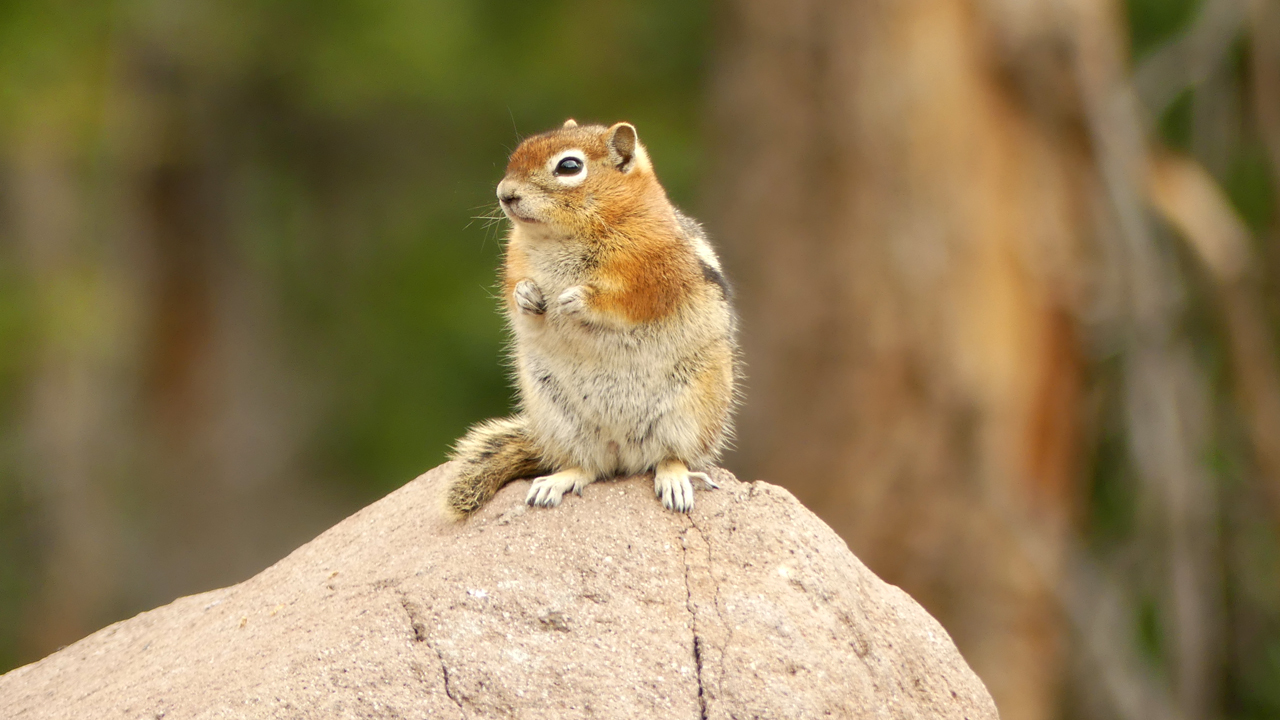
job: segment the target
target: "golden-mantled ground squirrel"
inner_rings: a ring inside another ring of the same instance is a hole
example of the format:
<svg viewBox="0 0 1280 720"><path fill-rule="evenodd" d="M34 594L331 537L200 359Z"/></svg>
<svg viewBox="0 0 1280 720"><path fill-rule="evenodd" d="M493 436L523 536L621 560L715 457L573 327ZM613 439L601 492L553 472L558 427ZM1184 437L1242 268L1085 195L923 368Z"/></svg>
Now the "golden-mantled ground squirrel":
<svg viewBox="0 0 1280 720"><path fill-rule="evenodd" d="M518 415L477 424L458 444L452 455L462 466L446 497L450 513L465 518L511 480L534 476L527 503L549 507L596 480L612 476L654 472L656 493L667 508L686 512L694 505L693 479L713 486L704 469L720 454L729 433L736 370L735 319L721 266L698 223L681 213L669 201L631 124L580 126L571 119L561 128L528 138L513 153L496 193L511 226L506 247L503 286L505 309L514 337L513 362L520 402Z"/></svg>

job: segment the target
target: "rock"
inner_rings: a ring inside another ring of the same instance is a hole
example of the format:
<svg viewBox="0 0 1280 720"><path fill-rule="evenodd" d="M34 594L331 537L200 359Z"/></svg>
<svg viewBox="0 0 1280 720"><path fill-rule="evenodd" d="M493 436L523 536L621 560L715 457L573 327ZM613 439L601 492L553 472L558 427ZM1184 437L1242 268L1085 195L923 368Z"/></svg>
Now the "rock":
<svg viewBox="0 0 1280 720"><path fill-rule="evenodd" d="M440 511L441 489L451 470L446 464L347 519L255 577L238 585L191 596L104 629L40 661L0 676L0 716L7 718L700 718L997 718L993 702L941 626L904 593L869 573L834 533L783 489L761 482L745 484L718 470L719 490L701 492L689 517L664 510L653 496L651 480L639 478L594 484L555 510L529 509L522 503L528 482L513 483L467 523L449 524Z"/></svg>

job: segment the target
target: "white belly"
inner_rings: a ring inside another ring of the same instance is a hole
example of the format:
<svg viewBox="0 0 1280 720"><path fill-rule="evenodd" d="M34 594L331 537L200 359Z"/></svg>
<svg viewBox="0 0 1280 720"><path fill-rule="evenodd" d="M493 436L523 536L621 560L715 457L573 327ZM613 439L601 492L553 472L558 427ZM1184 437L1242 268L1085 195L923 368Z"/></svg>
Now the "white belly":
<svg viewBox="0 0 1280 720"><path fill-rule="evenodd" d="M703 362L698 351L716 338L695 336L691 329L673 320L624 330L589 327L563 317L547 317L535 323L515 323L521 353L517 358L517 373L522 402L535 440L556 464L579 467L599 477L647 471L664 459L675 458L694 464L700 461L698 420L687 411L695 386L692 382Z"/></svg>

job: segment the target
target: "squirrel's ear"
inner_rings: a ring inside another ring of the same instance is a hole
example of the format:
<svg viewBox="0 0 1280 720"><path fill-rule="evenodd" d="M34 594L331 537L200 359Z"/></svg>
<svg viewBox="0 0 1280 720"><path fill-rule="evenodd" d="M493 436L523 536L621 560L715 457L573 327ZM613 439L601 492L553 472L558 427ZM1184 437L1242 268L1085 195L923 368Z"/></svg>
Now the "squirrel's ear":
<svg viewBox="0 0 1280 720"><path fill-rule="evenodd" d="M614 125L609 129L607 142L610 158L617 168L623 172L629 172L636 167L648 168L649 164L646 152L638 140L635 128L630 123L621 122Z"/></svg>
<svg viewBox="0 0 1280 720"><path fill-rule="evenodd" d="M578 126L578 123L574 119L570 118L564 122L563 127L566 128L573 128Z"/></svg>

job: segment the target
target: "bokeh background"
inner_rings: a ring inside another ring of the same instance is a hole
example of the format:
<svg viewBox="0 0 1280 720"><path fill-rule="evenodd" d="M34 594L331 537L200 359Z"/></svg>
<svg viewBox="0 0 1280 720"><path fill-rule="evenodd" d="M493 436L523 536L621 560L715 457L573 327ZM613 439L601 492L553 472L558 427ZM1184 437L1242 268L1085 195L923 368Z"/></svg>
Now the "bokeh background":
<svg viewBox="0 0 1280 720"><path fill-rule="evenodd" d="M706 222L737 285L748 379L730 470L787 486L838 530L877 574L909 591L945 624L1007 718L1280 718L1280 264L1280 0L305 0L10 0L0 3L0 672L33 660L109 623L184 595L243 580L342 517L437 464L469 424L508 410L494 280L504 228L488 219L507 154L523 136L575 119L635 122L674 201Z"/></svg>

